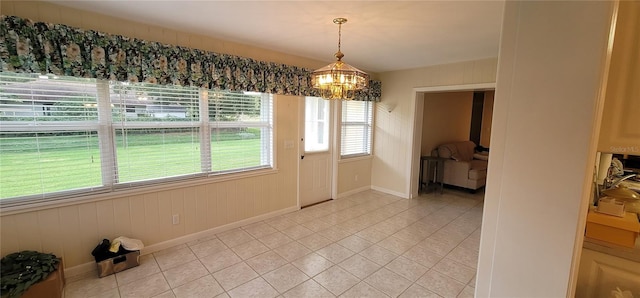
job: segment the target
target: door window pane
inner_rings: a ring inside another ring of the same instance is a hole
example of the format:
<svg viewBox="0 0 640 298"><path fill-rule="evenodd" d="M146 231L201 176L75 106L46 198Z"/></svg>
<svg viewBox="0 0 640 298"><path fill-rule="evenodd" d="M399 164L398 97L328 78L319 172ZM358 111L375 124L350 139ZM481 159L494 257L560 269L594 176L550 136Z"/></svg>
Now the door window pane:
<svg viewBox="0 0 640 298"><path fill-rule="evenodd" d="M329 147L329 110L330 102L318 97L305 97L305 152L323 151L327 151Z"/></svg>

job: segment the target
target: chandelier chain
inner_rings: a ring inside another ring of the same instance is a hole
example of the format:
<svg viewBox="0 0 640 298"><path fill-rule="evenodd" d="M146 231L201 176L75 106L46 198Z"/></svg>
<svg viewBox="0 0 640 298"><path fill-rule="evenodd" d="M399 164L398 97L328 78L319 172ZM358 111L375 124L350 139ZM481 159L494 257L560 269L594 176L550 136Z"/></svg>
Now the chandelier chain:
<svg viewBox="0 0 640 298"><path fill-rule="evenodd" d="M341 52L341 27L342 23L339 23L339 35L338 48L338 52Z"/></svg>

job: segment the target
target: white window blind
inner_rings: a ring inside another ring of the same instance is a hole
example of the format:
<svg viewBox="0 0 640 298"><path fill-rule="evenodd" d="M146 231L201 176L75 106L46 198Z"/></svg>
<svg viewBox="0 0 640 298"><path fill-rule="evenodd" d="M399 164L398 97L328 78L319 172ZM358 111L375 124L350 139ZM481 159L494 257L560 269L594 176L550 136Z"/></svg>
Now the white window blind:
<svg viewBox="0 0 640 298"><path fill-rule="evenodd" d="M102 184L98 132L97 96L95 82L85 79L60 78L53 76L15 74L7 72L0 72L0 198L15 197L42 198L53 192L100 188Z"/></svg>
<svg viewBox="0 0 640 298"><path fill-rule="evenodd" d="M0 205L7 206L26 204L35 200L52 199L98 191L115 191L119 188L144 185L178 179L186 179L273 167L273 102L270 94L217 91L186 87L99 81L88 79L0 72Z"/></svg>
<svg viewBox="0 0 640 298"><path fill-rule="evenodd" d="M304 144L305 146L305 152L310 152L327 151L329 148L329 101L323 99L318 97L305 97L305 120L304 124L305 136Z"/></svg>
<svg viewBox="0 0 640 298"><path fill-rule="evenodd" d="M193 176L203 172L200 157L199 124L199 91L195 88L113 82L110 86L110 102L113 126L115 131L116 157L116 167L114 182L121 184L127 182L143 181L153 179L183 176Z"/></svg>
<svg viewBox="0 0 640 298"><path fill-rule="evenodd" d="M272 167L272 124L273 115L271 95L249 92L242 93L238 92L231 92L209 91L208 96L208 115L210 128L211 160L211 171L215 173L241 171L267 167Z"/></svg>
<svg viewBox="0 0 640 298"><path fill-rule="evenodd" d="M342 101L342 108L341 141L341 158L346 158L371 154L372 134L372 102L364 101Z"/></svg>

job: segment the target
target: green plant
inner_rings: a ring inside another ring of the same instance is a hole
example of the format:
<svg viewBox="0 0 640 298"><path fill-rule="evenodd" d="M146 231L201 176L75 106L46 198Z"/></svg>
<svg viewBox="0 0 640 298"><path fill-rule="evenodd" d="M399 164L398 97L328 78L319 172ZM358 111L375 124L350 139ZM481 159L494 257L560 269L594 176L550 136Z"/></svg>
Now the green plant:
<svg viewBox="0 0 640 298"><path fill-rule="evenodd" d="M32 285L46 278L51 272L55 271L60 261L54 254L42 253L35 251L22 251L7 255L0 260L1 272L0 285L1 283L0 293L1 297L19 297Z"/></svg>

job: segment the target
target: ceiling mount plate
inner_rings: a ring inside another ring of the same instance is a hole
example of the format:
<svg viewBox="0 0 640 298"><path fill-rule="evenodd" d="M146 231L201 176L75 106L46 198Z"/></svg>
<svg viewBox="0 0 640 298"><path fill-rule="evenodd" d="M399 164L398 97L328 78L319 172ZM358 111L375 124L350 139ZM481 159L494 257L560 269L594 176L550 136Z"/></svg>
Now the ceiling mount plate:
<svg viewBox="0 0 640 298"><path fill-rule="evenodd" d="M339 25L346 23L347 21L347 19L345 18L335 18L334 20L333 18L333 23L337 24L341 24Z"/></svg>

